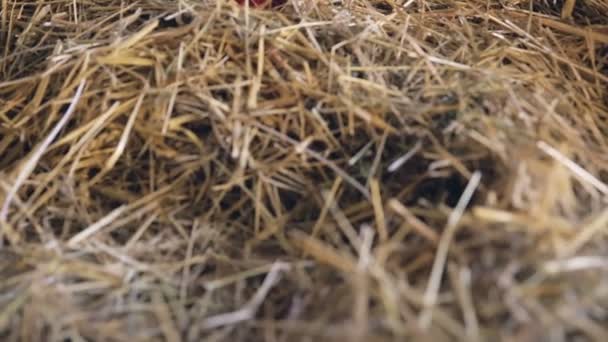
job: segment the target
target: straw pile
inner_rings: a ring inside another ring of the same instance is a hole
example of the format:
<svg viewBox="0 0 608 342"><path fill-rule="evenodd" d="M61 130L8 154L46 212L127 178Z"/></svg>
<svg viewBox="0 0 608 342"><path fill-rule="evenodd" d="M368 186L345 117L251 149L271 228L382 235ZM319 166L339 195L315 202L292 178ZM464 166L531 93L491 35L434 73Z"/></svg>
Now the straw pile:
<svg viewBox="0 0 608 342"><path fill-rule="evenodd" d="M605 341L608 337L608 86L608 3L603 0L554 1L410 0L288 1L276 8L244 8L232 1L160 0L36 1L3 0L0 24L0 339L4 341L411 341Z"/></svg>

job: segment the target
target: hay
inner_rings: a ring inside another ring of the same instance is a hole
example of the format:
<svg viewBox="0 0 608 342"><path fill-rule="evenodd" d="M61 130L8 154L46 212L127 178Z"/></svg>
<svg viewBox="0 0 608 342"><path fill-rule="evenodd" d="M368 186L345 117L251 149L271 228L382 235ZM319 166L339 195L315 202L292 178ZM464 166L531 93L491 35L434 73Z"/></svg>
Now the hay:
<svg viewBox="0 0 608 342"><path fill-rule="evenodd" d="M173 341L408 340L459 341L606 340L608 336L608 157L608 3L602 0L482 1L429 0L389 1L290 1L273 8L255 9L224 1L2 1L0 24L0 336L3 341Z"/></svg>

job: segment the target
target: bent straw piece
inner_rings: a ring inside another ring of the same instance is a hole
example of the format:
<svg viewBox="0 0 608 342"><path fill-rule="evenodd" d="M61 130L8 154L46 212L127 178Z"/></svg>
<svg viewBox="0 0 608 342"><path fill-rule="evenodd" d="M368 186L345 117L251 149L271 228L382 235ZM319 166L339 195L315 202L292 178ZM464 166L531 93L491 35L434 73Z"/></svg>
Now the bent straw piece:
<svg viewBox="0 0 608 342"><path fill-rule="evenodd" d="M597 42L608 44L608 35L600 32L594 31L588 28L583 28L559 21L545 17L540 16L536 13L524 11L508 10L509 14L521 17L531 17L538 21L542 25L570 34L582 37L587 37Z"/></svg>
<svg viewBox="0 0 608 342"><path fill-rule="evenodd" d="M424 297L424 308L419 317L419 324L422 329L427 329L431 323L433 311L437 301L439 289L444 271L450 245L458 227L458 223L480 182L481 178L481 173L477 170L471 177L456 206L448 218L445 230L442 235L437 249L435 261L432 268L430 277Z"/></svg>
<svg viewBox="0 0 608 342"><path fill-rule="evenodd" d="M566 19L571 17L576 3L576 0L565 0L561 11L561 17L562 19Z"/></svg>
<svg viewBox="0 0 608 342"><path fill-rule="evenodd" d="M270 271L265 278L262 284L247 304L239 310L227 313L217 315L206 318L202 323L203 328L210 329L233 324L252 319L267 296L272 288L277 284L281 277L281 273L288 271L290 268L289 264L278 261L273 264L273 265Z"/></svg>
<svg viewBox="0 0 608 342"><path fill-rule="evenodd" d="M388 201L388 207L395 212L400 216L419 234L424 238L429 241L435 245L439 244L439 235L430 227L426 224L420 220L403 205L398 199L393 198Z"/></svg>
<svg viewBox="0 0 608 342"><path fill-rule="evenodd" d="M122 206L115 209L111 212L82 231L71 238L68 242L68 246L73 248L77 246L81 242L85 240L98 232L112 222L121 215L122 215L126 208L129 208L126 206Z"/></svg>
<svg viewBox="0 0 608 342"><path fill-rule="evenodd" d="M599 179L570 159L565 156L559 151L543 141L539 141L537 145L541 150L550 156L563 165L573 173L580 180L591 185L604 195L608 195L608 186Z"/></svg>
<svg viewBox="0 0 608 342"><path fill-rule="evenodd" d="M114 47L114 52L120 52L120 50L124 50L128 49L136 44L140 41L147 35L156 29L159 24L159 20L154 20L134 34L122 41L119 41Z"/></svg>
<svg viewBox="0 0 608 342"><path fill-rule="evenodd" d="M9 208L13 198L21 186L26 180L35 168L39 160L64 126L67 124L73 113L79 101L87 81L83 79L78 87L70 105L60 120L49 134L35 151L23 167L9 192L6 197L0 213L0 221L6 221Z"/></svg>

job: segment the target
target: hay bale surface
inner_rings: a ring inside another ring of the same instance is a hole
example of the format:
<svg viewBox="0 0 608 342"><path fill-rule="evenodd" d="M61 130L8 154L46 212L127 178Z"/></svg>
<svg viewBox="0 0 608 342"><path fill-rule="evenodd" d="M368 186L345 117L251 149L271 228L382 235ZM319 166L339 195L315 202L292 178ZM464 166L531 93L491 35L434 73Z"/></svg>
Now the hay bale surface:
<svg viewBox="0 0 608 342"><path fill-rule="evenodd" d="M253 9L228 1L116 1L40 1L2 0L0 28L0 339L4 341L406 341L605 341L608 337L608 184L608 3L602 0L533 1L377 0L327 1L291 0L274 8Z"/></svg>

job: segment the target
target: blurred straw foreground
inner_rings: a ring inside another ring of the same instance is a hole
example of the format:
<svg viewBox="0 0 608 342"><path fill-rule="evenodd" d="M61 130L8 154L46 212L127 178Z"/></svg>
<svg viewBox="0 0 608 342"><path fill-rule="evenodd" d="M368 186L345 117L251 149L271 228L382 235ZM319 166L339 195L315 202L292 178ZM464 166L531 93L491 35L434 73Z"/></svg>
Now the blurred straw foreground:
<svg viewBox="0 0 608 342"><path fill-rule="evenodd" d="M1 0L0 42L0 341L608 341L608 3L604 0L321 0L290 0L274 8L241 7L233 1Z"/></svg>

